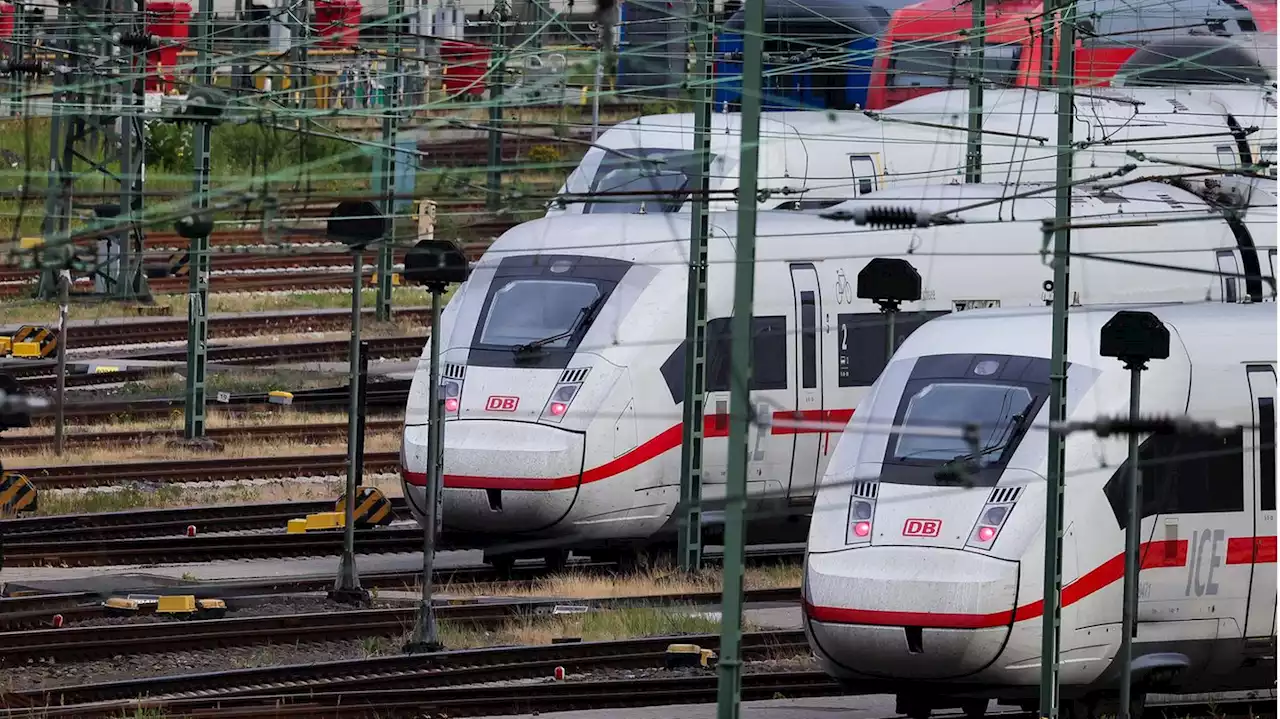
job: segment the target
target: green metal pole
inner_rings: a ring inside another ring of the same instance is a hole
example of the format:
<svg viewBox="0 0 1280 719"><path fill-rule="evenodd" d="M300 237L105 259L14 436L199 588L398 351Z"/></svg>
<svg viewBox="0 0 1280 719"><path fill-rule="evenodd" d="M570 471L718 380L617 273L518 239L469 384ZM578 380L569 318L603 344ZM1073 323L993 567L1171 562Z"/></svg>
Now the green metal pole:
<svg viewBox="0 0 1280 719"><path fill-rule="evenodd" d="M353 253L353 274L351 316L351 334L349 348L349 396L348 461L344 511L344 541L339 570L335 585L329 596L338 601L348 602L364 594L359 581L354 556L354 508L357 502L356 496L357 478L360 468L357 462L359 419L360 412L358 391L361 381L359 369L361 322L363 252L357 249Z"/></svg>
<svg viewBox="0 0 1280 719"><path fill-rule="evenodd" d="M436 620L432 603L434 560L436 551L437 529L440 520L436 498L441 494L441 477L443 449L440 443L443 437L440 425L444 422L440 395L440 357L439 326L443 286L433 286L432 291L429 378L429 397L428 438L430 455L426 470L426 500L427 526L424 532L422 592L417 623L409 651L437 651L441 648Z"/></svg>
<svg viewBox="0 0 1280 719"><path fill-rule="evenodd" d="M385 63L387 77L385 105L382 126L382 149L380 167L381 180L378 188L383 192L382 211L385 217L390 218L388 236L379 249L377 261L377 279L375 313L376 319L381 322L390 321L392 312L392 285L391 278L394 255L396 232L396 181L398 145L398 115L402 68L401 60L404 16L404 0L390 0L387 13L391 19L393 36L392 51Z"/></svg>
<svg viewBox="0 0 1280 719"><path fill-rule="evenodd" d="M983 88L982 84L984 68L985 24L986 5L985 0L972 0L972 27L970 39L971 46L970 59L968 132L966 155L966 183L981 183L982 149L981 143L983 96Z"/></svg>
<svg viewBox="0 0 1280 719"><path fill-rule="evenodd" d="M210 235L202 233L199 237L188 240L189 285L188 296L188 337L184 416L184 438L189 440L205 437L206 411L206 379L208 320L207 314L210 266ZM195 178L194 183L195 215L198 219L209 206L211 159L211 124L199 122L194 129ZM201 87L212 87L212 67L211 63L213 0L199 0L199 18L196 24L197 40L196 86Z"/></svg>
<svg viewBox="0 0 1280 719"><path fill-rule="evenodd" d="M759 0L745 4L744 55L740 152L740 169L733 315L731 321L730 420L724 539L721 647L718 689L718 719L738 719L741 688L740 648L748 452L747 446L751 408L749 390L752 373L752 323L756 231L758 152L762 81L762 41L764 21L764 3Z"/></svg>
<svg viewBox="0 0 1280 719"><path fill-rule="evenodd" d="M1139 434L1131 431L1128 438L1128 450L1129 464L1127 494L1128 507L1125 542L1126 546L1122 616L1122 636L1121 653L1122 669L1120 693L1119 719L1133 719L1131 714L1132 680L1132 641L1136 636L1136 617L1138 601L1137 589L1138 585L1141 511L1139 502L1141 495L1141 474L1139 466ZM1130 364L1130 395L1129 416L1130 422L1136 425L1140 412L1141 373L1146 363Z"/></svg>
<svg viewBox="0 0 1280 719"><path fill-rule="evenodd" d="M491 15L494 22L494 36L492 65L493 71L490 76L490 95L488 149L488 165L486 207L489 211L497 211L500 206L502 151L502 135L501 131L503 120L501 105L505 59L505 45L503 19L505 12L505 3L497 2Z"/></svg>
<svg viewBox="0 0 1280 719"><path fill-rule="evenodd" d="M706 204L709 189L711 100L709 88L712 5L707 0L696 5L695 22L703 22L703 28L694 30L696 58L694 96L696 104L694 150L698 157L691 180L691 234L687 299L685 373L684 382L682 461L680 504L683 517L679 530L679 558L681 571L692 572L701 568L702 547L701 506L702 489L701 482L705 388L705 356L707 264L709 221Z"/></svg>
<svg viewBox="0 0 1280 719"><path fill-rule="evenodd" d="M1049 423L1065 421L1066 361L1070 288L1069 273L1071 198L1071 180L1073 165L1072 141L1074 117L1073 80L1074 50L1074 0L1066 0L1061 6L1061 46L1059 70L1055 75L1058 93L1057 181L1055 194L1053 308L1050 379L1051 388ZM1049 435L1046 501L1040 711L1043 719L1055 719L1058 712L1059 651L1062 576L1061 571L1065 459L1065 436L1056 432Z"/></svg>

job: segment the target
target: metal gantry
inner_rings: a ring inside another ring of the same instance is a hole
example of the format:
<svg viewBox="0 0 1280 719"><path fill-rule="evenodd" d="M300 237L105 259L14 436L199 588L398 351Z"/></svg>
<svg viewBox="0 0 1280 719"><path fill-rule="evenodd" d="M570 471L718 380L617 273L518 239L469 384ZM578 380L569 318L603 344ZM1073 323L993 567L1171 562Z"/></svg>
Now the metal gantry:
<svg viewBox="0 0 1280 719"><path fill-rule="evenodd" d="M986 18L986 0L971 0L972 8L972 26L970 38L968 131L966 153L966 183L981 183L983 104L983 82L985 50Z"/></svg>
<svg viewBox="0 0 1280 719"><path fill-rule="evenodd" d="M707 209L710 168L710 129L712 109L710 86L712 71L710 54L713 11L711 1L705 0L697 4L694 18L695 58L693 93L696 102L694 148L696 158L690 183L691 226L687 293L685 366L683 408L682 467L680 486L679 562L682 572L697 571L701 566L702 542L701 502L702 494L702 464L704 421L709 219Z"/></svg>
<svg viewBox="0 0 1280 719"><path fill-rule="evenodd" d="M145 52L155 44L146 30L144 0L88 0L59 7L64 14L50 29L50 40L46 46L54 55L49 170L41 235L46 239L37 294L43 300L57 297L57 272L68 265L74 252L70 240L77 182L91 174L118 188L119 203L94 205L95 227L103 230L93 265L96 293L123 300L152 299L142 266L143 230L139 220L143 206L142 190L145 162L144 88ZM77 171L77 164L88 166L88 171Z"/></svg>
<svg viewBox="0 0 1280 719"><path fill-rule="evenodd" d="M211 265L210 234L213 222L205 215L210 203L211 147L212 125L202 121L194 127L194 216L201 224L188 240L189 285L188 292L188 347L184 415L184 439L193 440L205 437L206 409L206 384L208 321L208 300ZM195 26L197 54L196 85L203 88L211 88L213 75L212 44L213 0L200 0Z"/></svg>
<svg viewBox="0 0 1280 719"><path fill-rule="evenodd" d="M1049 417L1050 424L1066 419L1066 358L1068 333L1070 230L1073 158L1074 89L1074 20L1075 0L1059 0L1055 3L1059 21L1061 49L1055 79L1058 118L1055 202L1055 220L1045 222L1045 242L1053 245L1053 282ZM1058 713L1059 661L1061 609L1063 512L1065 482L1065 436L1051 432L1048 441L1046 487L1040 712L1043 719L1054 719ZM1052 28L1044 34L1046 65L1052 71ZM1051 24L1054 12L1045 17L1045 24Z"/></svg>
<svg viewBox="0 0 1280 719"><path fill-rule="evenodd" d="M387 239L380 245L377 256L376 275L377 280L375 310L377 321L390 321L392 310L392 271L396 238L397 175L399 114L401 100L404 9L404 0L389 0L388 15L391 19L392 45L386 61L386 88L382 124L382 147L375 179L375 190L382 195L382 213L390 220Z"/></svg>
<svg viewBox="0 0 1280 719"><path fill-rule="evenodd" d="M754 295L760 112L762 101L764 2L758 1L745 4L744 50L739 183L733 313L731 318L730 415L724 535L721 655L718 666L718 719L739 719L742 668L740 659L745 545L745 517L748 463L748 438L752 412L749 391L752 374L752 319Z"/></svg>
<svg viewBox="0 0 1280 719"><path fill-rule="evenodd" d="M503 124L502 101L506 59L505 34L505 23L508 12L505 0L498 0L494 5L490 17L493 30L493 42L491 48L491 70L488 83L490 87L488 121L489 126L487 152L486 210L497 211L501 205L502 165L502 130Z"/></svg>

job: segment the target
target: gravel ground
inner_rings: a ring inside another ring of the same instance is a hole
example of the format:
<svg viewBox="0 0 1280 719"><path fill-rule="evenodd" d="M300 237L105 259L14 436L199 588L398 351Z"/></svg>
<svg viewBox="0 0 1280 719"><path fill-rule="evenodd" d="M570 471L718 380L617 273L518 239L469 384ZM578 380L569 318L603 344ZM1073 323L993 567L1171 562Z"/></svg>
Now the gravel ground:
<svg viewBox="0 0 1280 719"><path fill-rule="evenodd" d="M83 684L292 664L301 664L399 654L404 638L353 640L301 646L264 646L195 651L160 655L115 657L107 660L61 665L30 665L6 669L6 690L15 691L56 688ZM714 675L715 669L682 668L676 669L653 668L634 670L604 670L566 675L566 681L597 681ZM744 663L744 672L752 674L818 669L811 656ZM552 676L492 683L486 685L553 682Z"/></svg>

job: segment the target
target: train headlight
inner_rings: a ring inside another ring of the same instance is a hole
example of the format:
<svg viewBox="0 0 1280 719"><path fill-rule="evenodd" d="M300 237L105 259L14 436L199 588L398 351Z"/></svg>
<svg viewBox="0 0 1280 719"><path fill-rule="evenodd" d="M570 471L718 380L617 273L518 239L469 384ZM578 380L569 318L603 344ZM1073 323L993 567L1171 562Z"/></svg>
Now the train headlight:
<svg viewBox="0 0 1280 719"><path fill-rule="evenodd" d="M988 550L992 547L1011 511L1013 504L1009 503L994 504L988 503L982 510L967 542L965 547Z"/></svg>
<svg viewBox="0 0 1280 719"><path fill-rule="evenodd" d="M876 489L872 483L857 483L850 500L849 515L846 538L846 544L864 544L870 542L874 513Z"/></svg>
<svg viewBox="0 0 1280 719"><path fill-rule="evenodd" d="M557 423L561 421L580 388L582 383L561 383L553 390L547 404L542 412L541 419Z"/></svg>
<svg viewBox="0 0 1280 719"><path fill-rule="evenodd" d="M460 408L460 398L462 387L461 381L452 379L446 379L441 381L441 393L444 399L444 410L446 419L458 417Z"/></svg>

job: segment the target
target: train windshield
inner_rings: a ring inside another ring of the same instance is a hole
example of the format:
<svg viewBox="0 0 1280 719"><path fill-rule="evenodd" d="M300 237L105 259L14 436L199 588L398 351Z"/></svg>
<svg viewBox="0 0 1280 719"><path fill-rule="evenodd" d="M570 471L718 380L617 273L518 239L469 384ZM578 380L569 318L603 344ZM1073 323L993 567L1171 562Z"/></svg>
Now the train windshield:
<svg viewBox="0 0 1280 719"><path fill-rule="evenodd" d="M918 357L900 391L881 395L871 413L877 417L893 416L896 430L887 434L880 480L889 483L932 485L955 484L957 476L978 486L994 486L1049 394L1048 360L1019 356L965 354ZM967 425L976 429L976 442L972 443L960 434Z"/></svg>
<svg viewBox="0 0 1280 719"><path fill-rule="evenodd" d="M680 150L653 148L636 148L610 153L602 160L592 180L589 192L600 197L584 204L583 213L614 213L627 214L642 212L677 213L688 197L690 180L698 158L696 153Z"/></svg>
<svg viewBox="0 0 1280 719"><path fill-rule="evenodd" d="M470 295L466 301L479 303L459 310L461 314L475 317L475 328L467 364L479 366L537 368L564 368L591 329L602 320L602 314L611 316L609 302L633 265L629 262L607 258L543 253L506 257L498 264L482 295Z"/></svg>
<svg viewBox="0 0 1280 719"><path fill-rule="evenodd" d="M496 291L481 331L481 343L488 345L522 345L550 338L540 346L564 348L570 342L572 330L576 329L602 294L600 288L592 281L513 279Z"/></svg>

